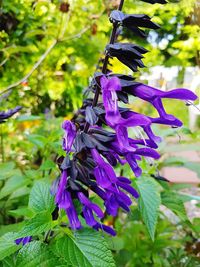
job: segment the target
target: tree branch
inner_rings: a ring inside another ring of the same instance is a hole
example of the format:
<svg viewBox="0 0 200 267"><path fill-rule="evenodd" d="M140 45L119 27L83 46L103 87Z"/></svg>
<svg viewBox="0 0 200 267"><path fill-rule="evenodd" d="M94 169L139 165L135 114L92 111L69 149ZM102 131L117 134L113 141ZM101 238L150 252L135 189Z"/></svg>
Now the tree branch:
<svg viewBox="0 0 200 267"><path fill-rule="evenodd" d="M15 88L28 79L32 74L41 64L45 59L51 51L57 44L57 43L61 42L65 42L73 39L81 37L81 35L85 33L90 27L89 26L83 29L78 33L68 38L62 39L62 38L64 35L67 28L66 24L63 28L62 33L61 31L61 36L54 40L53 41L51 45L49 46L45 52L34 65L31 70L30 70L28 74L27 74L22 78L16 82L10 85L1 91L0 94L1 95L8 92L14 88ZM67 22L68 23L70 15L69 16ZM59 33L58 35L60 35ZM60 31L59 32L60 34Z"/></svg>

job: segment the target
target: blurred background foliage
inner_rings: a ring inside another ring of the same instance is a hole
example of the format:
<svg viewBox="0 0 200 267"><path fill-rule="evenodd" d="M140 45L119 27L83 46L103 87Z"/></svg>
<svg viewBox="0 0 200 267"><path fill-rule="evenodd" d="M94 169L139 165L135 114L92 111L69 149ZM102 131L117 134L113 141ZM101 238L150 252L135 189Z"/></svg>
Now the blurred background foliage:
<svg viewBox="0 0 200 267"><path fill-rule="evenodd" d="M69 2L43 0L33 1L15 0L11 1L1 1L0 34L1 41L0 48L0 91L3 91L11 85L18 83L13 89L11 97L13 103L23 105L27 110L37 114L44 113L46 109L51 109L56 116L63 116L77 109L81 105L83 89L88 85L88 80L92 74L108 40L111 28L107 17L112 9L117 6L118 1L67 1ZM126 32L122 33L124 38L136 39L137 43L144 45L150 51L145 61L147 67L159 65L168 66L178 65L183 68L199 64L199 16L199 8L194 0L174 2L170 2L161 9L159 5L151 5L138 1L127 0L124 10L134 13L144 13L145 7L145 13L152 17L161 27L157 32L150 31L147 45L145 40L137 38ZM124 71L124 67L119 62L114 62L114 72ZM43 55L43 61L39 61ZM31 73L30 77L25 77Z"/></svg>
<svg viewBox="0 0 200 267"><path fill-rule="evenodd" d="M0 100L0 109L5 110L20 104L24 109L13 119L9 119L6 124L0 125L1 152L0 179L0 235L20 229L25 224L23 220L32 217L31 211L27 206L31 189L35 181L43 179L50 184L59 174L55 161L58 155L62 155L61 145L62 133L60 126L64 118L71 118L73 114L82 103L84 90L87 86L97 66L110 35L111 27L108 18L109 12L118 6L119 0L73 0L69 1L57 0L14 0L10 1L0 0L0 93L7 92L11 93L8 97ZM127 216L121 213L114 222L108 218L107 223L115 226L118 231L118 237L107 240L119 267L144 267L158 266L196 267L200 266L199 259L200 248L199 237L199 219L193 218L193 226L188 221L185 210L180 201L187 202L191 200L199 201L199 197L184 195L179 196L179 190L188 189L189 185L179 186L175 185L169 189L168 185L161 183L159 188L162 198L162 204L175 212L166 216L166 212L160 211L158 215L158 224L154 244L152 241L138 211L137 206L133 206L131 214ZM125 0L124 12L149 14L154 22L158 23L162 28L157 31L149 31L147 41L124 31L121 38L125 41L131 39L147 48L149 52L144 60L147 67L140 70L139 76L148 71L150 67L160 65L168 67L179 66L179 84L182 85L185 68L189 66L195 66L200 67L200 4L194 0L171 1L166 5L150 5L140 1ZM198 164L188 164L187 160L162 157L156 166L149 166L148 162L142 162L142 166L146 175L152 174L166 166L184 166L193 170L200 176ZM199 132L193 133L186 127L179 132L183 138L183 144L193 150L199 151ZM166 110L183 120L188 126L188 111L184 104L171 105L171 101L166 101ZM132 103L135 110L148 114L155 115L149 105L136 101ZM156 129L156 131L165 138L171 138L179 140L175 129ZM132 74L129 70L113 59L113 72ZM165 141L160 148L161 154L168 150L181 151L182 147L178 144L170 146ZM168 190L173 194L178 194L178 206L163 195L163 189ZM2 262L0 266L14 266L13 257L9 256ZM129 176L133 178L133 174L125 169Z"/></svg>

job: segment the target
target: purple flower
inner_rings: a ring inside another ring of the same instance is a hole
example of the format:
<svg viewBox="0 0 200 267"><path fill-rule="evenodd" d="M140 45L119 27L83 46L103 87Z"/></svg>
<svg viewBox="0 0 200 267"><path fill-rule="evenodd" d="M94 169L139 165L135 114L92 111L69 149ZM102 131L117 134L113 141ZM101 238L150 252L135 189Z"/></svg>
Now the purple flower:
<svg viewBox="0 0 200 267"><path fill-rule="evenodd" d="M98 230L102 230L111 235L114 236L116 235L116 233L113 228L110 227L106 225L98 223L95 223L97 224L93 226L94 229L98 231Z"/></svg>
<svg viewBox="0 0 200 267"><path fill-rule="evenodd" d="M137 199L139 197L139 193L131 186L130 185L131 181L129 180L125 177L119 177L117 183L117 185L132 195L133 197Z"/></svg>
<svg viewBox="0 0 200 267"><path fill-rule="evenodd" d="M0 111L0 123L2 123L6 120L4 119L7 119L11 117L20 110L21 110L22 107L20 106L18 106L13 109L11 109L5 112L6 111Z"/></svg>
<svg viewBox="0 0 200 267"><path fill-rule="evenodd" d="M70 192L66 189L67 183L67 171L65 170L63 170L58 187L55 199L56 204L58 205L59 209L63 209L65 210L69 220L70 225L72 229L77 229L81 228L81 224L78 218L78 216L72 200Z"/></svg>
<svg viewBox="0 0 200 267"><path fill-rule="evenodd" d="M136 177L139 177L142 173L142 169L138 166L135 155L132 153L127 153L126 156L125 155L127 161L130 166Z"/></svg>
<svg viewBox="0 0 200 267"><path fill-rule="evenodd" d="M99 207L99 206L93 203L81 192L79 192L78 195L78 197L83 206L83 214L87 224L90 226L94 226L97 222L94 217L93 215L93 211L97 216L98 218L102 219L104 217L104 213L102 211Z"/></svg>
<svg viewBox="0 0 200 267"><path fill-rule="evenodd" d="M149 119L150 119L152 123L167 125L169 125L177 127L181 127L183 123L178 119L174 117L174 120L168 120L164 118L159 118L161 117L157 118L153 118L149 117Z"/></svg>
<svg viewBox="0 0 200 267"><path fill-rule="evenodd" d="M100 155L96 149L91 149L91 153L97 165L94 169L94 175L96 179L98 185L102 187L103 188L108 188L110 187L112 183L116 183L117 179L116 175L113 169L110 164L106 163Z"/></svg>
<svg viewBox="0 0 200 267"><path fill-rule="evenodd" d="M61 200L62 200L63 194L65 190L67 182L67 172L66 170L62 170L64 171L62 172L58 187L56 194L55 201L58 204L60 204Z"/></svg>
<svg viewBox="0 0 200 267"><path fill-rule="evenodd" d="M31 242L32 238L32 236L26 236L28 237L20 238L16 239L15 242L18 246L21 242L23 245L23 246L30 242Z"/></svg>
<svg viewBox="0 0 200 267"><path fill-rule="evenodd" d="M80 229L82 227L75 208L72 203L71 205L67 210L66 208L66 213L68 217L70 225L73 230Z"/></svg>
<svg viewBox="0 0 200 267"><path fill-rule="evenodd" d="M198 98L197 97L192 91L185 89L179 88L181 89L176 89L166 92L159 90L147 85L142 84L138 84L134 86L133 86L131 90L129 93L133 94L133 95L151 103L157 110L161 118L163 118L167 120L175 120L176 118L172 115L167 114L163 106L161 98L166 98L182 100L187 101L189 100L194 101Z"/></svg>
<svg viewBox="0 0 200 267"><path fill-rule="evenodd" d="M110 125L112 125L116 124L121 116L120 115L118 108L118 100L116 92L121 90L121 85L119 79L116 77L114 77L110 79L108 79L104 76L102 76L100 80L100 82L102 90L103 103L105 108L106 114L106 121L109 122Z"/></svg>
<svg viewBox="0 0 200 267"><path fill-rule="evenodd" d="M63 122L62 127L64 129L65 133L63 139L63 146L62 146L64 151L69 152L71 151L71 148L73 144L74 140L76 136L76 127L71 121L67 121L67 120Z"/></svg>

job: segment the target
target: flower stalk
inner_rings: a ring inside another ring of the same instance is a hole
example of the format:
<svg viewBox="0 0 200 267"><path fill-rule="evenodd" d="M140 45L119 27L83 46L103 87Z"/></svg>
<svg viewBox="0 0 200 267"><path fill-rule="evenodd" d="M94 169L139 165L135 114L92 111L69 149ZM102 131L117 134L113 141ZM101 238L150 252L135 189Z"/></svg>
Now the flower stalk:
<svg viewBox="0 0 200 267"><path fill-rule="evenodd" d="M116 38L116 34L118 26L118 22L114 22L116 23L113 23L113 27L110 38L109 44L113 44ZM97 105L100 93L100 88L101 87L97 86L96 87L94 98L92 103L92 107L95 107ZM102 69L102 73L106 74L107 70L107 66L109 61L109 54L105 52L105 57ZM90 126L90 125L87 121L84 127L84 132L87 133ZM123 7L124 1L125 0L121 0L119 6L118 5L118 10L121 11Z"/></svg>

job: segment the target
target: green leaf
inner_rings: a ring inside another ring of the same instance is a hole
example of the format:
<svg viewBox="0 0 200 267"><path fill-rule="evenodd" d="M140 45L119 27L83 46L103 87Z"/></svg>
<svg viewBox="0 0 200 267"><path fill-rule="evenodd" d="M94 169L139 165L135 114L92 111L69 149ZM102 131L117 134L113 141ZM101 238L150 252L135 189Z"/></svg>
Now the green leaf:
<svg viewBox="0 0 200 267"><path fill-rule="evenodd" d="M70 236L66 236L61 238L57 240L57 242L53 245L52 250L56 255L62 258L65 262L69 264L69 262L72 266L83 267L114 267L115 265L112 255L111 251L108 249L108 245L105 240L100 233L95 231L91 229L85 229L77 232L75 237Z"/></svg>
<svg viewBox="0 0 200 267"><path fill-rule="evenodd" d="M7 180L5 184L0 193L0 199L1 199L7 196L12 193L19 188L27 184L28 184L29 181L22 175L18 174L15 175Z"/></svg>
<svg viewBox="0 0 200 267"><path fill-rule="evenodd" d="M27 135L28 140L35 145L40 148L44 148L44 147L46 144L46 138L44 136L36 134L29 134L31 135Z"/></svg>
<svg viewBox="0 0 200 267"><path fill-rule="evenodd" d="M60 260L52 254L53 253L49 250L47 245L39 241L33 241L21 248L17 256L17 261L16 266L19 267L25 267L23 266L30 267L55 267L68 266L65 264L61 264L61 260Z"/></svg>
<svg viewBox="0 0 200 267"><path fill-rule="evenodd" d="M158 217L159 209L160 203L161 205L161 200L159 191L159 187L157 183L152 179L147 177L140 177L136 182L139 192L140 195L138 203L139 205L139 209L141 213L142 217L150 235L151 239L154 240L155 231Z"/></svg>
<svg viewBox="0 0 200 267"><path fill-rule="evenodd" d="M2 267L12 267L16 266L15 261L15 259L13 255L9 255L11 256L8 256L1 261L2 265L0 265Z"/></svg>
<svg viewBox="0 0 200 267"><path fill-rule="evenodd" d="M8 162L4 163L1 163L0 166L0 180L3 180L11 176L12 174L12 170L14 169L15 165L15 163L13 162Z"/></svg>
<svg viewBox="0 0 200 267"><path fill-rule="evenodd" d="M14 241L16 238L16 234L11 232L9 233L8 233L4 235L0 238L0 260L1 260L6 257L10 255L19 249L20 247L16 245Z"/></svg>
<svg viewBox="0 0 200 267"><path fill-rule="evenodd" d="M43 180L41 181L37 181L34 185L31 191L29 201L29 207L36 212L47 211L51 212L53 211L55 207L54 200L53 196L50 193L50 187L48 183Z"/></svg>
<svg viewBox="0 0 200 267"><path fill-rule="evenodd" d="M177 194L173 192L164 192L161 194L162 204L165 206L177 215L181 220L186 221L188 220L185 208L182 200L181 197Z"/></svg>
<svg viewBox="0 0 200 267"><path fill-rule="evenodd" d="M200 202L200 196L191 195L183 193L182 193L180 194L179 195L179 196L183 202L187 202L192 200L196 200Z"/></svg>
<svg viewBox="0 0 200 267"><path fill-rule="evenodd" d="M37 215L28 221L26 223L22 230L18 233L17 232L17 237L19 238L27 236L37 235L49 230L52 228L53 228L53 224L51 214L47 212L43 212L38 214Z"/></svg>
<svg viewBox="0 0 200 267"><path fill-rule="evenodd" d="M14 217L18 218L19 217L23 217L21 216L26 217L31 217L29 218L33 217L34 214L32 210L26 207L23 207L19 208L15 210L9 210L8 213L9 214Z"/></svg>
<svg viewBox="0 0 200 267"><path fill-rule="evenodd" d="M24 225L24 222L21 222L12 224L5 225L1 225L0 228L0 236L1 236L9 232L16 232L21 230Z"/></svg>
<svg viewBox="0 0 200 267"><path fill-rule="evenodd" d="M199 179L200 177L200 171L199 162L187 162L184 164L184 168L185 167L197 173Z"/></svg>
<svg viewBox="0 0 200 267"><path fill-rule="evenodd" d="M49 170L56 167L56 164L51 160L47 160L43 163L42 164L40 167L40 170Z"/></svg>

